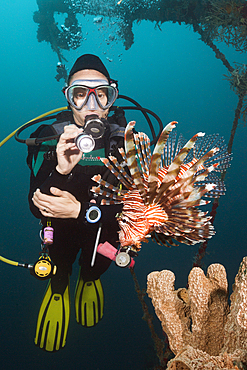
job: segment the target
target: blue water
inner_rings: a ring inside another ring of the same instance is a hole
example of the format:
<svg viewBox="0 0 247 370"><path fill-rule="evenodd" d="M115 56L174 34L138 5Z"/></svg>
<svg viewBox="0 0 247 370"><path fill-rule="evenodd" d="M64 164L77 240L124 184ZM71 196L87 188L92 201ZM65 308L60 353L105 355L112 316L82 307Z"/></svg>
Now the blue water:
<svg viewBox="0 0 247 370"><path fill-rule="evenodd" d="M118 80L121 94L129 95L145 107L155 111L166 125L171 119L179 121L178 131L188 138L198 131L217 132L228 141L238 99L223 76L227 71L221 62L190 28L169 23L162 25L162 31L154 28L154 24L146 21L134 26L135 43L127 52L120 42L107 45L102 34L94 23L92 17L85 17L80 19L88 33L79 50L64 53L69 69L76 57L84 53L95 53L104 61L112 77ZM132 277L127 269L119 269L113 264L102 278L105 295L105 312L103 320L93 329L85 329L76 324L72 305L72 313L66 347L55 354L46 353L35 347L33 342L38 311L46 284L31 277L28 272L2 263L0 267L1 284L0 315L1 324L0 347L1 369L66 369L103 370L152 369L156 361L153 345L147 324L142 319L142 309L135 292ZM47 43L38 43L36 37L37 26L32 19L33 12L38 9L35 0L24 1L14 0L10 2L1 2L1 56L0 60L1 80L1 140L11 132L25 122L49 110L66 105L61 89L64 83L55 81L57 57ZM37 259L40 248L38 222L31 214L28 207L27 196L29 185L29 171L25 163L27 147L11 139L1 149L1 246L0 255L23 262L33 262ZM230 291L240 262L246 254L246 167L246 149L247 131L243 124L239 124L234 141L232 166L226 176L227 194L221 198L215 222L217 233L208 243L207 254L204 259L204 268L215 262L222 263L227 269ZM146 289L146 275L152 271L166 269L172 270L176 275L176 288L185 286L197 247L182 246L169 249L151 244L144 244L136 262L136 273L142 288ZM246 54L237 54L233 49L220 44L220 50L225 53L230 63L246 61ZM137 118L137 129L148 129L142 116L129 114L128 119ZM74 291L79 267L75 264L71 282ZM154 326L162 339L159 321L155 317Z"/></svg>

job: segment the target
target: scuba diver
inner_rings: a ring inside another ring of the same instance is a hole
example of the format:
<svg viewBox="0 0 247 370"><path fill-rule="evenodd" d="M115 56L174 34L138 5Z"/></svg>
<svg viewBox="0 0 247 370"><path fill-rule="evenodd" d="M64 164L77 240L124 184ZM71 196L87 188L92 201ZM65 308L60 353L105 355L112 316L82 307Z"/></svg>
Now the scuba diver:
<svg viewBox="0 0 247 370"><path fill-rule="evenodd" d="M119 180L100 162L100 157L106 157L111 154L119 158L118 148L123 146L123 142L126 120L121 117L118 122L115 115L108 117L109 110L118 96L118 88L117 81L111 79L106 67L96 55L86 54L78 58L74 64L69 74L67 87L63 91L68 102L70 109L59 114L56 121L51 125L42 124L30 137L48 137L57 134L59 138L33 146L29 146L27 162L31 171L29 199L30 209L34 216L41 220L44 230L46 226L51 226L54 231L53 240L48 244L50 257L56 268L56 272L49 281L39 312L36 331L35 344L46 351L56 351L65 346L70 316L70 289L69 282L73 264L80 250L79 264L80 269L75 294L75 310L77 322L83 326L90 327L95 326L101 319L103 315L104 301L103 290L100 277L109 267L111 263L110 259L98 253L94 256L94 251L98 244L108 242L117 249L119 228L115 215L121 211L121 205L99 206L100 197L95 197L90 189L95 184L91 177L100 173L103 179L117 186Z"/></svg>
<svg viewBox="0 0 247 370"><path fill-rule="evenodd" d="M67 71L65 65L60 62L58 62L56 68L57 76L56 74L55 78L58 82L62 79L65 79L63 80L67 81Z"/></svg>

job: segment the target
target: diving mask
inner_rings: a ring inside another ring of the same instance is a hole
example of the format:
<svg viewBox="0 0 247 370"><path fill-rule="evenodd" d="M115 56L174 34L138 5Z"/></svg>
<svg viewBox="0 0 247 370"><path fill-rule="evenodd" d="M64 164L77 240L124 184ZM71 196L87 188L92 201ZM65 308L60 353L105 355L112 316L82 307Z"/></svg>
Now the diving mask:
<svg viewBox="0 0 247 370"><path fill-rule="evenodd" d="M112 85L108 85L106 80L76 80L68 87L64 91L67 100L71 106L78 110L80 110L86 106L88 110L97 110L98 107L105 110L112 106L116 99L118 94L117 85L114 81L110 84Z"/></svg>

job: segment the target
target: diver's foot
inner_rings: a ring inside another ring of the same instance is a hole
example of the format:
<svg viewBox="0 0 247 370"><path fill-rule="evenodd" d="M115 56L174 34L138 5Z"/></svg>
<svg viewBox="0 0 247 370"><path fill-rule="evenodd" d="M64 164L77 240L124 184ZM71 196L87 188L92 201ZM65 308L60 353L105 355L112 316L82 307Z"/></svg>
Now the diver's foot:
<svg viewBox="0 0 247 370"><path fill-rule="evenodd" d="M66 342L67 333L69 324L70 312L70 302L69 281L69 277L66 277L66 281L58 288L57 283L55 289L51 279L50 280L41 305L38 317L36 331L35 340L35 344L46 351L53 352L57 351L65 346Z"/></svg>
<svg viewBox="0 0 247 370"><path fill-rule="evenodd" d="M75 305L76 321L83 326L90 327L94 326L102 319L103 315L104 297L102 285L100 279L85 282L82 278L80 273L79 275L75 295Z"/></svg>

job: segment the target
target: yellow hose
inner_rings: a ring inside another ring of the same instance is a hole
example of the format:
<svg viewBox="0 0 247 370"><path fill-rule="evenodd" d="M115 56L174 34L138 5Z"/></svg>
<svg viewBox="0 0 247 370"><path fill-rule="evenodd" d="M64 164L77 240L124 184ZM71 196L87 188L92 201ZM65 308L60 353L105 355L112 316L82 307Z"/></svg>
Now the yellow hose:
<svg viewBox="0 0 247 370"><path fill-rule="evenodd" d="M0 147L4 145L9 139L13 137L18 130L25 125L34 121L38 119L40 119L54 113L68 109L67 107L61 107L63 108L58 108L45 113L33 119L22 125L11 133L5 139L0 142ZM10 260L2 256L0 256L0 261L1 261L8 264L16 266L19 266L19 263L15 261Z"/></svg>
<svg viewBox="0 0 247 370"><path fill-rule="evenodd" d="M4 256L0 256L0 261L2 261L6 263L11 265L18 266L18 262L13 261L3 257Z"/></svg>
<svg viewBox="0 0 247 370"><path fill-rule="evenodd" d="M22 125L11 133L5 139L0 142L0 147L6 143L9 139L13 137L18 130L25 125L34 121L38 119L40 119L49 115L60 111L66 110L69 108L65 107L61 107L63 108L58 108L45 113L29 121Z"/></svg>

